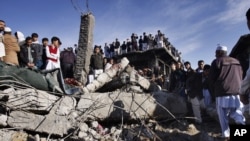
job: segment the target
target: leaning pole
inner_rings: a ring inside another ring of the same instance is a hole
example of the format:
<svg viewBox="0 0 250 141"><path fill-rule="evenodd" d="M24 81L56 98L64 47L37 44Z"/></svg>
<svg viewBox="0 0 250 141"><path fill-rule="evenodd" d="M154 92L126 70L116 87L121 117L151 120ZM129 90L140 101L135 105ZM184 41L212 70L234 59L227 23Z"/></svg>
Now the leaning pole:
<svg viewBox="0 0 250 141"><path fill-rule="evenodd" d="M87 80L87 77L89 72L90 58L93 51L93 33L95 21L95 19L92 13L88 13L81 15L81 21L80 26L79 39L78 43L76 64L74 72L74 78L83 84L86 84Z"/></svg>

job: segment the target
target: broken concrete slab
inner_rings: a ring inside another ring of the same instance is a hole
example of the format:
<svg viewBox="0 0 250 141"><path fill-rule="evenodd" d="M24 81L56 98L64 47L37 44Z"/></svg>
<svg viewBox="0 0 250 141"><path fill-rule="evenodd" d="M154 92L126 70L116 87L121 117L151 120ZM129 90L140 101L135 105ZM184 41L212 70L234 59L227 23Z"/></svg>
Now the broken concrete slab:
<svg viewBox="0 0 250 141"><path fill-rule="evenodd" d="M138 73L135 69L131 67L130 69L126 69L126 72L128 72L131 84L132 83L136 83L142 87L144 89L148 90L150 86L150 81L147 79L138 74Z"/></svg>
<svg viewBox="0 0 250 141"><path fill-rule="evenodd" d="M8 96L8 99L6 103L7 107L11 108L12 109L20 109L30 111L44 111L48 112L52 107L55 102L59 99L59 97L48 93L45 91L38 90L29 88L25 89L19 89L15 90L14 88L10 88L6 89L0 93L1 96Z"/></svg>
<svg viewBox="0 0 250 141"><path fill-rule="evenodd" d="M121 120L121 118L127 119L150 118L165 118L174 117L168 112L171 111L174 116L185 115L187 112L187 105L183 98L177 95L169 94L164 92L156 93L152 95L148 93L147 94L137 93L129 93L121 91L115 91L117 92L101 93L94 93L82 95L81 99L78 103L76 110L79 111L84 112L92 109L92 111L87 115L90 120Z"/></svg>
<svg viewBox="0 0 250 141"><path fill-rule="evenodd" d="M29 138L27 133L20 131L14 131L8 130L2 129L4 130L0 130L0 140L3 141L27 141L28 139ZM28 140L31 141L33 140Z"/></svg>
<svg viewBox="0 0 250 141"><path fill-rule="evenodd" d="M111 81L113 77L117 75L117 73L124 70L125 68L129 63L128 59L125 57L123 58L122 58L120 63L116 64L115 64L108 70L98 76L96 80L93 81L93 82L82 88L82 92L85 94L87 94L93 92L101 87L105 84Z"/></svg>
<svg viewBox="0 0 250 141"><path fill-rule="evenodd" d="M60 116L65 116L69 115L71 111L75 110L76 105L77 103L75 98L73 97L67 96L63 96L60 100L59 102L60 104L57 109L55 113L56 114Z"/></svg>
<svg viewBox="0 0 250 141"><path fill-rule="evenodd" d="M56 115L56 111L57 111L59 106L60 106L61 101L57 101L51 110L49 114L42 116L44 115L41 115L30 113L23 111L12 111L9 116L7 122L9 126L16 128L29 130L37 132L50 134L63 136L63 135L67 134L70 128L73 128L71 127L71 123L68 119L67 116L62 116Z"/></svg>
<svg viewBox="0 0 250 141"><path fill-rule="evenodd" d="M3 125L3 127L7 126L7 120L8 116L6 115L0 114L0 127L2 127Z"/></svg>

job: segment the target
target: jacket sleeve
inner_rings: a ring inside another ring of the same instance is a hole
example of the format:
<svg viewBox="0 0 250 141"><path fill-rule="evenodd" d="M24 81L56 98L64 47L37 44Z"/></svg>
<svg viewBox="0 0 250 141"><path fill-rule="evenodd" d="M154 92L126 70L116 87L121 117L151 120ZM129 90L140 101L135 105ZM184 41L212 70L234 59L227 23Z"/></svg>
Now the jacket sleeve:
<svg viewBox="0 0 250 141"><path fill-rule="evenodd" d="M42 56L43 54L43 46L40 44L37 45L38 49L37 56Z"/></svg>
<svg viewBox="0 0 250 141"><path fill-rule="evenodd" d="M11 46L11 48L13 51L20 52L20 46L18 44L17 39L13 38L4 38L4 42L11 44L8 46Z"/></svg>
<svg viewBox="0 0 250 141"><path fill-rule="evenodd" d="M25 49L26 51L25 47L21 47L21 50L19 56L20 54L20 57L22 64L27 65L28 63L28 58L25 57Z"/></svg>
<svg viewBox="0 0 250 141"><path fill-rule="evenodd" d="M215 98L214 89L214 84L218 77L219 76L218 71L216 60L215 60L211 63L211 67L209 72L208 81L208 86L211 91L210 92L213 98L214 96Z"/></svg>
<svg viewBox="0 0 250 141"><path fill-rule="evenodd" d="M194 74L192 74L186 81L186 85L185 83L186 87L186 90L189 91L191 90L192 86L191 85L194 79Z"/></svg>

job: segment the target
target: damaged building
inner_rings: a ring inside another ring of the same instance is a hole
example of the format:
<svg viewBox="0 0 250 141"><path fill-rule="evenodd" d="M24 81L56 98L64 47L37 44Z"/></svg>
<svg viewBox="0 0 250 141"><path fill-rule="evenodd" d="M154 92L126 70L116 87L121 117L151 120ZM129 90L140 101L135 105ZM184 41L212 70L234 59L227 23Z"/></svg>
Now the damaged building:
<svg viewBox="0 0 250 141"><path fill-rule="evenodd" d="M127 129L125 130L126 126L117 126L110 124L108 129L102 128L99 122L112 122L125 124L126 121L139 121L143 122L147 119L176 119L181 116L185 115L187 110L182 98L180 98L176 95L167 95L160 91L154 92L149 88L153 87L149 80L139 75L135 69L128 64L136 65L136 59L131 56L138 56L132 53L127 56L120 56L120 62L116 64L106 72L99 75L97 79L91 83L85 85L89 69L89 65L90 55L92 54L94 17L90 12L81 16L81 23L76 68L74 74L76 78L82 85L74 86L65 84L60 69L40 72L8 65L2 62L0 64L0 103L1 107L0 118L0 140L12 141L13 140L32 140L36 141L51 140L98 140L107 138L107 140L117 140L135 138L137 135ZM147 66L155 64L157 62L163 64L167 68L168 64L162 63L172 57L166 51L162 54L163 49L157 49L154 51L146 51L144 55L150 55L152 58ZM116 82L120 82L123 74L129 75L129 85L122 83L119 89L118 85L114 85L114 91L109 89L104 92L98 92L109 83ZM150 133L150 138L155 138L151 131L144 126L145 133ZM138 52L139 57L144 54ZM112 81L116 78L120 79L117 81ZM123 131L127 131L126 136L122 137L126 133ZM158 56L153 54L159 54Z"/></svg>

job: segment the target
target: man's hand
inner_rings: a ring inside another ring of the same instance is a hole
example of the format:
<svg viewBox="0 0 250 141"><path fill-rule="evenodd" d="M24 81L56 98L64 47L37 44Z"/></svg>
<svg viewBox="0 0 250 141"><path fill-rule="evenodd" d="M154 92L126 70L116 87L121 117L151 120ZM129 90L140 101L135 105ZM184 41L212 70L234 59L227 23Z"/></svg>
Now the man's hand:
<svg viewBox="0 0 250 141"><path fill-rule="evenodd" d="M30 68L34 67L36 65L33 63L29 63L26 65Z"/></svg>

